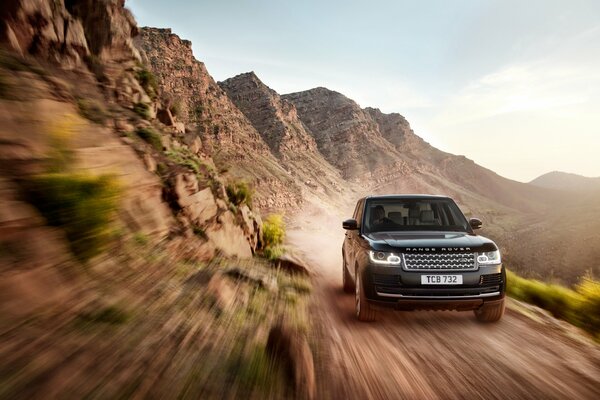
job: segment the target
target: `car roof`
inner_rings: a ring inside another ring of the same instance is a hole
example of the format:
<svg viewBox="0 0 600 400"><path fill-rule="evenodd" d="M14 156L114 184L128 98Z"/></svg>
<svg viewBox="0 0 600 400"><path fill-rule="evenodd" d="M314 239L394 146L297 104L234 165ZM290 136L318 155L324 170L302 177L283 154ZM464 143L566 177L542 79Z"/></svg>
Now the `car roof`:
<svg viewBox="0 0 600 400"><path fill-rule="evenodd" d="M362 199L450 199L450 197L443 195L421 194L388 194L384 195L372 195L366 196Z"/></svg>

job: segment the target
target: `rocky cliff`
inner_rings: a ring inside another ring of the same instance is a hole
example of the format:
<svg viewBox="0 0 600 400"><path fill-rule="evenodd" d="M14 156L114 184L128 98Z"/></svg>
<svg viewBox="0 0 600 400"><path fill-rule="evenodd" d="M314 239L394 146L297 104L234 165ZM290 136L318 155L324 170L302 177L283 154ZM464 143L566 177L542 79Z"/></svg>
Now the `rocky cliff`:
<svg viewBox="0 0 600 400"><path fill-rule="evenodd" d="M249 180L258 189L257 206L264 208L288 207L300 203L300 189L287 170L282 168L261 136L209 74L202 62L196 60L192 52L191 42L181 39L169 29L142 28L136 42L152 72L156 75L160 92L165 101L162 107L169 116L163 122L170 123L171 115L176 113L176 118L186 124L188 133L200 139L206 152L212 155L221 171L228 170L232 178Z"/></svg>
<svg viewBox="0 0 600 400"><path fill-rule="evenodd" d="M280 163L298 181L304 184L305 190L309 191L313 190L324 194L328 197L336 196L344 187L339 171L330 164L321 154L313 137L299 118L296 107L267 86L253 73L253 72L242 74L219 83L234 103L244 114L260 134Z"/></svg>
<svg viewBox="0 0 600 400"><path fill-rule="evenodd" d="M330 163L340 169L344 178L359 181L369 176L370 171L393 164L398 160L399 155L395 150L383 137L374 121L353 101L339 93L325 88L315 88L308 91L283 95L284 99L294 104L302 121L308 128L317 143L319 150Z"/></svg>

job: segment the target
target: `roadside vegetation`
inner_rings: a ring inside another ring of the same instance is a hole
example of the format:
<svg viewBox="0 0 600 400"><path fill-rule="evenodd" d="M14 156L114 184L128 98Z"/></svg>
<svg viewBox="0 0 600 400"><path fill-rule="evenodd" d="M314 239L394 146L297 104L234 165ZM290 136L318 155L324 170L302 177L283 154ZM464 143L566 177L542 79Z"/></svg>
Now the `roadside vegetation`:
<svg viewBox="0 0 600 400"><path fill-rule="evenodd" d="M159 133L154 130L153 128L149 127L144 127L137 129L135 133L143 140L150 144L152 147L158 151L162 151L163 147L161 139Z"/></svg>
<svg viewBox="0 0 600 400"><path fill-rule="evenodd" d="M154 74L144 67L141 67L136 73L136 78L142 87L144 89L151 99L156 99L158 96L159 90L158 86L158 82Z"/></svg>
<svg viewBox="0 0 600 400"><path fill-rule="evenodd" d="M591 333L595 339L600 341L600 282L588 277L584 278L572 289L556 284L546 283L536 280L525 279L508 270L507 275L507 291L508 295L518 300L533 304L548 311L555 317L566 321Z"/></svg>
<svg viewBox="0 0 600 400"><path fill-rule="evenodd" d="M237 206L245 204L252 209L253 192L247 183L243 181L234 182L227 185L226 190L230 202Z"/></svg>
<svg viewBox="0 0 600 400"><path fill-rule="evenodd" d="M80 261L85 262L104 251L110 240L112 219L117 210L121 189L115 176L109 175L93 175L73 170L74 156L69 144L71 137L75 134L74 121L70 118L65 118L49 128L50 148L45 172L28 177L24 187L28 199L41 213L46 219L49 225L63 228L73 253Z"/></svg>
<svg viewBox="0 0 600 400"><path fill-rule="evenodd" d="M263 223L263 253L265 257L270 260L276 260L284 254L285 250L282 245L285 238L285 226L282 215L276 214L272 214L265 219Z"/></svg>
<svg viewBox="0 0 600 400"><path fill-rule="evenodd" d="M109 117L108 113L102 104L92 99L77 99L77 105L79 109L79 113L85 118L95 123L100 125L104 125L106 121Z"/></svg>

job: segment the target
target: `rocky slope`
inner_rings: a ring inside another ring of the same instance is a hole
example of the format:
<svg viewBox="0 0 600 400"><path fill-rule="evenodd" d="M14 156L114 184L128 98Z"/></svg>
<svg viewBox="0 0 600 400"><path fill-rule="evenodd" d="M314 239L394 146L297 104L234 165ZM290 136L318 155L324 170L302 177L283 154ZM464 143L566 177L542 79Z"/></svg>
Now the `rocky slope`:
<svg viewBox="0 0 600 400"><path fill-rule="evenodd" d="M271 153L269 147L256 130L209 74L204 65L193 56L191 42L179 38L168 29L142 28L135 42L156 78L160 93L165 100L163 121L171 125L172 114L176 112L176 118L186 124L188 137L199 138L207 152L212 156L222 172L227 170L232 178L249 180L256 187L258 195L257 206L264 208L277 208L288 207L300 202L300 189L294 180Z"/></svg>
<svg viewBox="0 0 600 400"><path fill-rule="evenodd" d="M3 205L0 228L0 286L3 292L2 309L22 314L60 298L59 294L77 287L88 288L89 281L72 278L77 266L83 263L92 270L105 257L110 258L110 249L136 236L141 241L161 242L175 259L210 260L217 254L245 258L251 257L260 245L260 217L244 203L233 203L226 191L226 183L216 170L211 147L182 125L165 124L155 118L162 113L168 100L156 90L133 42L138 27L122 1L112 0L70 2L22 0L3 2L0 8L2 19L0 62L0 201ZM247 153L270 154L267 146L256 140L256 147ZM225 107L235 108L213 82ZM235 111L250 132L261 139L239 111ZM104 238L98 244L82 250L82 245L98 238ZM273 158L273 169L285 175ZM282 188L284 179L276 179Z"/></svg>
<svg viewBox="0 0 600 400"><path fill-rule="evenodd" d="M234 103L240 109L261 135L281 164L297 180L304 183L308 190L314 189L330 197L335 197L344 186L339 171L326 161L319 151L314 139L300 120L295 106L284 99L277 93L264 84L254 73L242 74L219 83Z"/></svg>
<svg viewBox="0 0 600 400"><path fill-rule="evenodd" d="M356 103L339 93L325 88L316 88L304 92L287 94L282 98L295 105L301 120L308 128L315 140L319 150L327 160L341 171L344 178L355 181L367 180L373 172L381 167L394 164L398 161L399 155L380 133L376 124Z"/></svg>

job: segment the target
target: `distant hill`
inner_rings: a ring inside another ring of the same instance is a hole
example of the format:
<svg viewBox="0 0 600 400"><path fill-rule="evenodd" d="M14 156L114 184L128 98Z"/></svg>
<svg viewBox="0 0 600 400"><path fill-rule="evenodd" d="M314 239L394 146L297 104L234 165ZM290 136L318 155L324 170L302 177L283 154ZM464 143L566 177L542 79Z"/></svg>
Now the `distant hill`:
<svg viewBox="0 0 600 400"><path fill-rule="evenodd" d="M540 176L531 181L530 184L546 188L573 191L585 191L600 190L600 177L591 178L575 174L558 171L553 171Z"/></svg>

